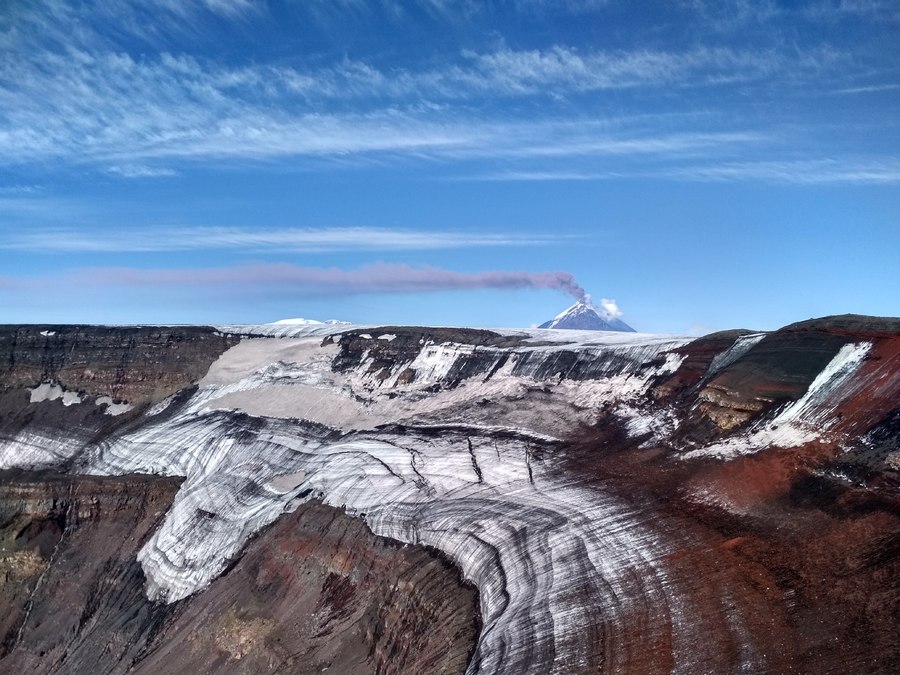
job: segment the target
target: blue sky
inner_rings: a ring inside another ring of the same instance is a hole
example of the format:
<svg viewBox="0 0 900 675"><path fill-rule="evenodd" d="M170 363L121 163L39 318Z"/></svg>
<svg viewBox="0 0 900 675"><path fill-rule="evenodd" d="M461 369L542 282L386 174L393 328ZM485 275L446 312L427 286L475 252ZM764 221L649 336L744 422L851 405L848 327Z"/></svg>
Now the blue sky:
<svg viewBox="0 0 900 675"><path fill-rule="evenodd" d="M62 2L11 2L0 5L0 322L262 322L297 316L379 323L527 326L546 320L571 303L571 292L616 300L626 321L642 331L695 332L731 327L770 328L813 316L849 312L900 316L900 6L893 0L738 1L512 0L495 1L385 0Z"/></svg>

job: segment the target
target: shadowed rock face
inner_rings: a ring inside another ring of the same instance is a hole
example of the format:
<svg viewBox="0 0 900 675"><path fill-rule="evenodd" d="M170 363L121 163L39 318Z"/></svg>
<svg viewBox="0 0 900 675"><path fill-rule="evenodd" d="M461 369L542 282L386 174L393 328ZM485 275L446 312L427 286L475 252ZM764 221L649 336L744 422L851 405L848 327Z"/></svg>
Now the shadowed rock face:
<svg viewBox="0 0 900 675"><path fill-rule="evenodd" d="M51 466L70 473L58 478L7 475L0 484L0 560L5 644L0 670L79 671L92 653L108 672L272 672L491 673L900 672L900 543L900 320L845 316L802 322L768 334L730 331L699 338L525 331L505 334L471 329L296 327L261 328L185 329L176 349L160 328L127 346L114 329L97 329L88 356L64 341L66 352L12 349L16 365L0 393L0 458L5 466ZM71 373L118 358L129 364L123 376L103 375L129 390L134 408L117 417L73 398L116 393L106 385L92 389ZM180 478L134 478L133 473L158 473Z"/></svg>
<svg viewBox="0 0 900 675"><path fill-rule="evenodd" d="M215 672L220 673L321 673L464 673L478 635L477 596L473 587L460 585L455 569L426 550L406 547L373 535L361 520L348 517L340 511L317 503L306 503L252 540L235 564L203 593L182 603L176 616L164 628L156 641L157 647L139 665L135 672L149 673Z"/></svg>
<svg viewBox="0 0 900 675"><path fill-rule="evenodd" d="M211 364L237 340L207 327L10 326L0 326L0 440L28 436L36 454L45 458L42 462L29 463L31 467L59 467L59 460L72 458L81 446L107 438L129 425L150 407L180 392L184 393L207 372ZM0 467L16 466L0 459Z"/></svg>
<svg viewBox="0 0 900 675"><path fill-rule="evenodd" d="M797 400L806 391L813 380L837 354L840 348L852 340L847 336L837 335L821 330L806 332L784 330L768 335L741 359L706 383L698 395L700 401L699 412L723 431L730 431L785 401Z"/></svg>
<svg viewBox="0 0 900 675"><path fill-rule="evenodd" d="M0 668L3 672L140 673L228 672L355 673L459 673L465 670L478 632L476 591L459 583L457 573L439 557L421 549L406 548L371 534L360 520L311 501L260 533L241 556L206 592L170 606L148 601L143 591L145 578L134 556L170 506L180 480L148 477L88 478L5 472L0 483L0 622Z"/></svg>
<svg viewBox="0 0 900 675"><path fill-rule="evenodd" d="M143 592L144 578L135 556L151 532L160 524L178 488L180 480L144 477L100 478L4 474L0 486L0 566L3 571L1 593L3 612L0 616L0 670L7 672L123 672L146 651L174 608L149 603Z"/></svg>
<svg viewBox="0 0 900 675"><path fill-rule="evenodd" d="M147 327L49 326L0 326L0 386L4 389L36 386L43 382L53 382L68 390L90 396L105 396L137 406L161 400L200 379L218 356L237 341L208 327Z"/></svg>
<svg viewBox="0 0 900 675"><path fill-rule="evenodd" d="M717 333L694 341L674 351L685 357L677 371L656 384L651 393L659 402L674 404L682 421L679 438L696 443L709 442L726 436L774 414L781 408L801 398L832 360L848 345L865 343L871 347L835 413L837 428L858 437L886 421L900 398L900 320L846 315L797 323L766 335L741 332ZM718 368L715 362L741 342L747 348L735 359Z"/></svg>

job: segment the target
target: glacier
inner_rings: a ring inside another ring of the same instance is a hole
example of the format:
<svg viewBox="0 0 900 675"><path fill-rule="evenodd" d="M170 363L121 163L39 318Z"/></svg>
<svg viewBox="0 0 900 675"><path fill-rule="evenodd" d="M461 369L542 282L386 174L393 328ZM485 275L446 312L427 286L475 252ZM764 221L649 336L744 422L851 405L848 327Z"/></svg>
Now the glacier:
<svg viewBox="0 0 900 675"><path fill-rule="evenodd" d="M634 656L622 647L637 630L645 642L671 650L671 672L691 673L732 663L704 638L714 619L700 607L708 590L669 573L667 562L687 536L676 522L650 521L607 480L586 481L568 474L555 452L575 427L590 425L602 411L622 419L630 434L664 440L677 430L678 418L671 410L648 410L651 386L679 371L690 337L584 331L504 330L483 344L461 340L413 339L400 328L297 322L255 326L217 326L218 331L241 339L217 359L189 397L170 397L147 409L137 423L101 441L53 438L32 429L0 442L0 467L42 468L65 465L78 474L110 476L140 473L184 477L170 512L139 554L149 599L170 604L200 592L221 574L252 536L305 501L315 498L363 519L374 533L406 544L430 546L442 552L479 591L482 629L468 673L566 673L601 666L615 672ZM802 396L759 427L727 440L691 450L682 458L722 457L746 447L780 443L789 429L804 436L794 443L810 441L827 422L818 415L825 404L833 408L847 379L859 368L872 345L860 341L843 347ZM726 613L726 629L742 647L739 671L765 671L770 663L749 632L750 618L735 604ZM740 337L710 362L708 378L742 357L765 337L758 333ZM29 390L35 404L60 399L67 406L81 401L54 383Z"/></svg>

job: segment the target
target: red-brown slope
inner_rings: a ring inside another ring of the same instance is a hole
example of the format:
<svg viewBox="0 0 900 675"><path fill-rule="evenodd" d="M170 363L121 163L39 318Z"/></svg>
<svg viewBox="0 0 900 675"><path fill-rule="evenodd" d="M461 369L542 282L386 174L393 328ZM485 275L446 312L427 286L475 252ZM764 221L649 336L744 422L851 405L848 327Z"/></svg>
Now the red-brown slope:
<svg viewBox="0 0 900 675"><path fill-rule="evenodd" d="M736 611L748 616L771 616L772 624L754 627L748 634L782 660L771 672L826 673L900 673L900 482L889 458L900 457L900 320L848 316L799 323L766 336L743 357L706 381L696 375L710 359L709 343L699 341L682 348L686 355L679 372L656 387L658 404L671 403L680 423L677 433L656 447L639 447L611 414L566 451L566 472L617 486L649 520L662 525L681 522L681 548L665 571L689 583L707 584L711 598L728 597ZM702 458L685 460L676 451L685 439L703 442L736 433L780 404L798 399L843 345L864 342L873 345L859 367L828 402L834 406L823 418L835 422L824 439L789 448L747 448L747 454L726 459ZM728 613L710 601L708 611L720 611L720 629L709 634L709 640L729 645ZM709 387L719 387L720 398L710 405Z"/></svg>

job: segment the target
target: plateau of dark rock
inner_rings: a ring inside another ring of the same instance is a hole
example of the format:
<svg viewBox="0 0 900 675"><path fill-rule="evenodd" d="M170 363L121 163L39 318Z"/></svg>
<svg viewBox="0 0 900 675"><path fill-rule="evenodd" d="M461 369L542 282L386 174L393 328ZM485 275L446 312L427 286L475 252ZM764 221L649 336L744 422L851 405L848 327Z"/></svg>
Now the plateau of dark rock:
<svg viewBox="0 0 900 675"><path fill-rule="evenodd" d="M96 396L109 396L116 400L138 405L161 400L200 379L217 357L236 342L234 338L221 334L213 328L198 326L153 326L119 327L58 325L0 326L0 387L5 390L17 387L32 387L44 382L54 382L68 390Z"/></svg>

